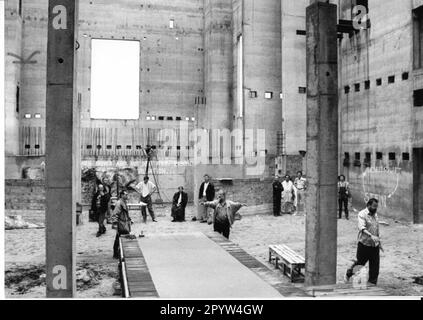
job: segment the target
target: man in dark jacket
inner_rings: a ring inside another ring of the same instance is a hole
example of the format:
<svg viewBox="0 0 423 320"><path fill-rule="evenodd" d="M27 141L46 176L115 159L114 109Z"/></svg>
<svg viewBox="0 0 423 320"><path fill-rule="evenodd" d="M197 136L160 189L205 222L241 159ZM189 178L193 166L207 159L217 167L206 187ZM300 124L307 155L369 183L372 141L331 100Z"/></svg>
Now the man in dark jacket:
<svg viewBox="0 0 423 320"><path fill-rule="evenodd" d="M280 181L280 177L278 176L276 176L274 181L272 185L273 189L273 206L274 216L280 216L281 214L281 202L283 187L281 182Z"/></svg>
<svg viewBox="0 0 423 320"><path fill-rule="evenodd" d="M99 190L96 196L96 208L98 219L99 229L97 233L97 237L99 237L104 234L106 233L105 221L109 208L111 200L111 196L110 195L107 191L108 191L101 183L98 187Z"/></svg>
<svg viewBox="0 0 423 320"><path fill-rule="evenodd" d="M185 210L188 203L188 197L187 193L184 192L184 188L181 186L175 194L173 198L172 211L172 215L173 221L171 222L184 222L185 220Z"/></svg>
<svg viewBox="0 0 423 320"><path fill-rule="evenodd" d="M129 213L127 204L128 198L128 193L125 191L120 191L120 198L115 207L111 220L112 222L117 224L117 231L113 248L113 257L118 260L119 256L119 244L120 236L129 234L131 231L131 227L132 221L130 217L129 218ZM121 226L125 226L126 230L122 229Z"/></svg>
<svg viewBox="0 0 423 320"><path fill-rule="evenodd" d="M204 177L204 181L201 185L199 192L199 197L198 214L197 218L192 219L194 220L194 221L198 219L201 223L207 223L208 217L208 209L203 204L206 202L210 202L214 200L215 198L215 189L214 185L210 182L210 176L206 174Z"/></svg>

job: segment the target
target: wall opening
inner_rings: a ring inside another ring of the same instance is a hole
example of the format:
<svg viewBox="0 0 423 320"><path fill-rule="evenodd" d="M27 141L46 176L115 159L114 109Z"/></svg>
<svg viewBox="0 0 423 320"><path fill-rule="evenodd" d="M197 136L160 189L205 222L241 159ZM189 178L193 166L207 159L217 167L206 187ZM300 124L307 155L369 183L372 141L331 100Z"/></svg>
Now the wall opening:
<svg viewBox="0 0 423 320"><path fill-rule="evenodd" d="M423 107L423 89L419 89L421 90L415 90L413 95L414 103L414 107Z"/></svg>
<svg viewBox="0 0 423 320"><path fill-rule="evenodd" d="M19 84L16 88L16 113L19 113L20 111L20 88Z"/></svg>
<svg viewBox="0 0 423 320"><path fill-rule="evenodd" d="M414 69L419 69L423 67L423 5L413 10L413 45Z"/></svg>
<svg viewBox="0 0 423 320"><path fill-rule="evenodd" d="M92 44L91 77L91 117L94 119L111 119L124 120L139 119L140 55L140 43L137 41L93 39Z"/></svg>
<svg viewBox="0 0 423 320"><path fill-rule="evenodd" d="M243 53L244 55L243 48L243 37L241 34L238 38L238 42L237 47L238 45L237 53L238 57L237 68L237 80L238 102L238 106L239 116L242 117L244 116L244 91L243 93L244 87L244 78Z"/></svg>
<svg viewBox="0 0 423 320"><path fill-rule="evenodd" d="M414 223L419 224L423 224L423 148L417 148L413 150L413 217Z"/></svg>

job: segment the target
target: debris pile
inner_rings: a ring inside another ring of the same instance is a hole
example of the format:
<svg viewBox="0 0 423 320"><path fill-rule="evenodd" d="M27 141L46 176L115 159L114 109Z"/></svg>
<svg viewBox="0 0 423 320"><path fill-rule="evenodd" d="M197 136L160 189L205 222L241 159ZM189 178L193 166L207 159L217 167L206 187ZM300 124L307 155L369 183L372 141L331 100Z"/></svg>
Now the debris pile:
<svg viewBox="0 0 423 320"><path fill-rule="evenodd" d="M5 273L5 284L6 288L13 289L15 293L23 295L33 288L45 285L45 266L29 266L24 268L16 268L12 270L7 270Z"/></svg>
<svg viewBox="0 0 423 320"><path fill-rule="evenodd" d="M31 223L28 222L24 220L22 216L18 215L19 216L6 216L5 219L5 229L8 230L32 229L42 229L46 227L43 225L39 225Z"/></svg>
<svg viewBox="0 0 423 320"><path fill-rule="evenodd" d="M32 289L39 287L45 287L46 283L45 265L40 265L39 266L17 267L10 269L5 272L5 287L12 290L17 295L23 295L27 293ZM86 291L100 285L101 281L108 278L117 279L119 274L115 271L111 271L109 267L103 267L99 265L83 264L77 267L76 277L77 289L79 291Z"/></svg>

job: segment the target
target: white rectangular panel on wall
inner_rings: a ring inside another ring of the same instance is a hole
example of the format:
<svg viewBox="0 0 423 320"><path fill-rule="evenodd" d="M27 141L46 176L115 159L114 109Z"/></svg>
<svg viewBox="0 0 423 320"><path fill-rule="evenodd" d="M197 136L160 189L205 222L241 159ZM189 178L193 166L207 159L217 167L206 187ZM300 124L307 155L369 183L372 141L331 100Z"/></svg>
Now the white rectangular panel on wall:
<svg viewBox="0 0 423 320"><path fill-rule="evenodd" d="M134 120L139 118L139 98L140 76L140 45L139 41L114 40L93 39L92 44L91 77L91 118L96 119L105 119Z"/></svg>

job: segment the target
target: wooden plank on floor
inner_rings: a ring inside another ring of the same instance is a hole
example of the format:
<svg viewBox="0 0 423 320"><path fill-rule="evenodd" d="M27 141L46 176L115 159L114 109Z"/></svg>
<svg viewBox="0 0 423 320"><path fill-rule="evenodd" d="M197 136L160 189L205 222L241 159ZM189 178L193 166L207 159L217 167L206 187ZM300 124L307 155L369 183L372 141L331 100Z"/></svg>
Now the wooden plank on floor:
<svg viewBox="0 0 423 320"><path fill-rule="evenodd" d="M153 281L149 270L137 240L131 240L122 238L123 259L125 263L125 269L129 292L131 298L150 298L159 297L158 293Z"/></svg>
<svg viewBox="0 0 423 320"><path fill-rule="evenodd" d="M242 264L258 275L262 279L269 284L279 292L282 296L287 297L311 297L311 295L307 293L303 290L292 285L292 286L286 284L282 282L283 277L275 273L263 264L240 247L234 243L217 233L211 233L206 235L212 240L223 248L227 252Z"/></svg>

